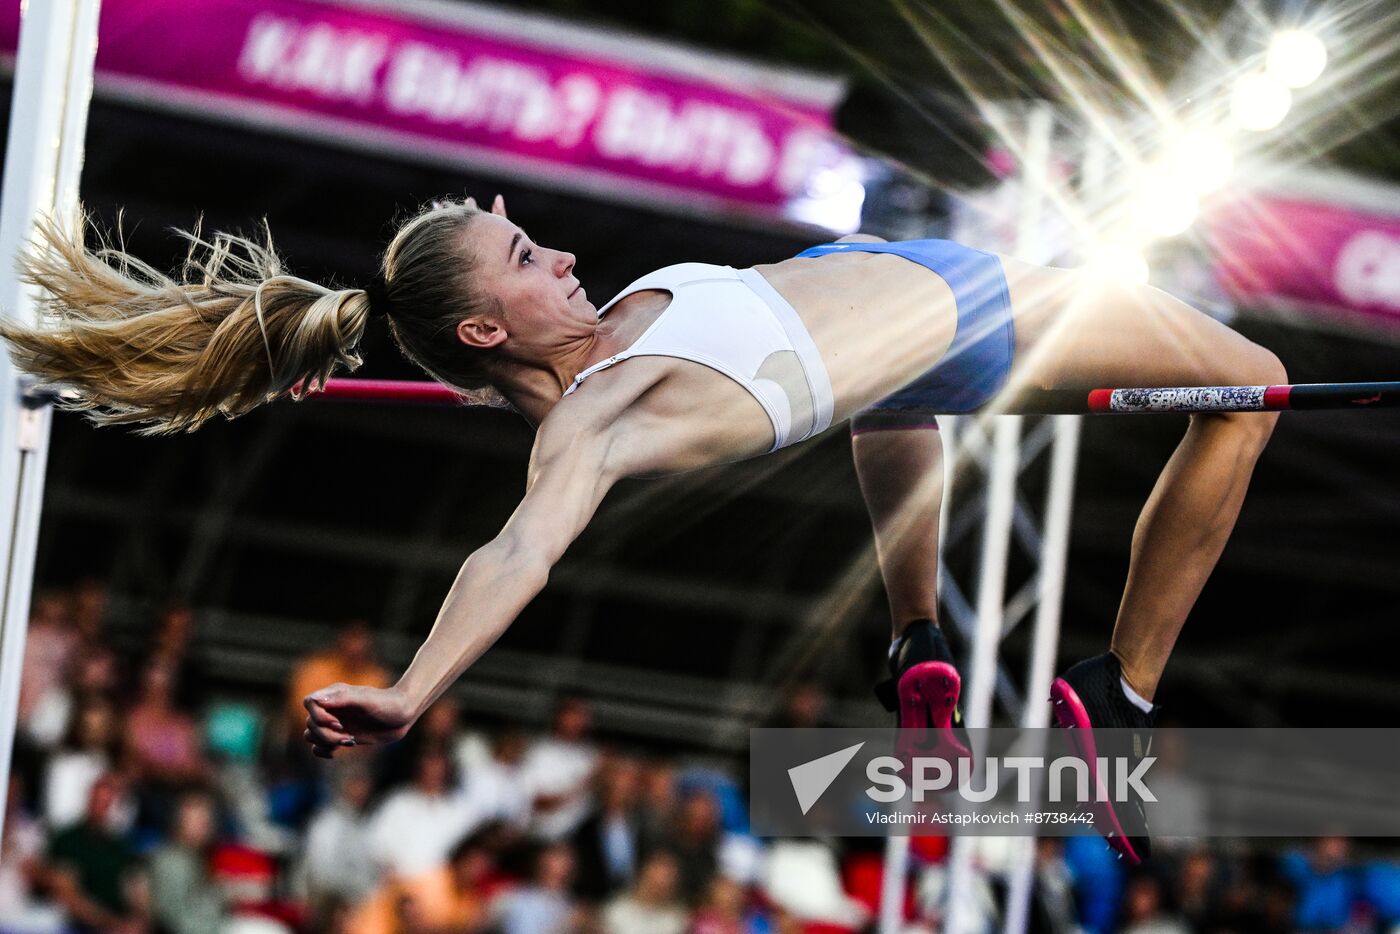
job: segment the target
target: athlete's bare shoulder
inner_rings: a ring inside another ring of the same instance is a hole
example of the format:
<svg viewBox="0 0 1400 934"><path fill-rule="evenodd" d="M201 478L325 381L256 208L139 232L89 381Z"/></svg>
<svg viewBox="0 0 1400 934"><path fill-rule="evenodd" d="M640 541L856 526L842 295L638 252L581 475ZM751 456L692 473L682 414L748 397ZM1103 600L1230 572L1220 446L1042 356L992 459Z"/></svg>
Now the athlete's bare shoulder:
<svg viewBox="0 0 1400 934"><path fill-rule="evenodd" d="M652 360L639 358L598 371L555 404L539 425L539 433L573 434L581 430L600 431L609 429L627 409L665 377L668 367Z"/></svg>
<svg viewBox="0 0 1400 934"><path fill-rule="evenodd" d="M558 403L542 423L536 441L536 455L568 445L582 446L605 443L608 469L618 476L654 476L678 473L748 457L768 450L772 444L772 427L762 407L731 378L698 363L674 358L650 355L633 357L594 374L575 391Z"/></svg>
<svg viewBox="0 0 1400 934"><path fill-rule="evenodd" d="M884 238L869 234L856 233L844 236L833 242L840 243L854 242L875 243L880 243L889 242Z"/></svg>
<svg viewBox="0 0 1400 934"><path fill-rule="evenodd" d="M635 434L636 413L643 398L666 379L678 361L667 358L641 357L597 372L554 406L538 426L532 461L550 457L572 448L598 445L608 450L608 470L618 476L626 476L645 468L632 453L636 446L628 442L629 435Z"/></svg>

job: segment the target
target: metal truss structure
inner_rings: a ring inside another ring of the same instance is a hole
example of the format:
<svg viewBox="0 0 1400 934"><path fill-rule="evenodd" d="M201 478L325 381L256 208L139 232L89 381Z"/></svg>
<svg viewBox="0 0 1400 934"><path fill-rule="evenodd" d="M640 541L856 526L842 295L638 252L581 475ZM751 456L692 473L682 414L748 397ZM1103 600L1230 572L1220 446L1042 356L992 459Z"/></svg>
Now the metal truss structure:
<svg viewBox="0 0 1400 934"><path fill-rule="evenodd" d="M98 0L58 0L29 6L23 15L0 203L0 304L21 320L33 320L35 291L20 282L14 260L40 213L66 217L76 205L97 41ZM0 530L0 572L4 575L0 597L0 712L0 780L8 781L46 467L50 418L47 408L28 401L20 376L5 354L0 354ZM4 819L4 803L0 801L0 829Z"/></svg>

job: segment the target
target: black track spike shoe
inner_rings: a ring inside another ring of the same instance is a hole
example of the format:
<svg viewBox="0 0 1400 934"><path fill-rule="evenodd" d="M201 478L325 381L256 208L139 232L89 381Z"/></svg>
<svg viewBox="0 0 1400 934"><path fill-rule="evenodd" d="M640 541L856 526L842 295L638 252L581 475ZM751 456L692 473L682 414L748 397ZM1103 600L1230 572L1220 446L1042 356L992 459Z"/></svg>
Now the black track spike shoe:
<svg viewBox="0 0 1400 934"><path fill-rule="evenodd" d="M876 685L875 691L885 708L897 714L897 727L924 732L924 742L916 742L910 749L911 754L917 749L921 754L940 755L951 760L970 756L962 731L962 718L958 703L961 679L953 663L953 654L939 627L929 620L918 620L908 625L888 660L892 678Z"/></svg>
<svg viewBox="0 0 1400 934"><path fill-rule="evenodd" d="M1122 691L1120 663L1115 656L1107 653L1078 663L1053 682L1051 692L1052 715L1056 725L1067 731L1070 749L1088 765L1091 790L1099 788L1099 756L1112 753L1112 758L1122 757L1130 773L1150 751L1151 732L1159 707L1146 714L1127 698ZM1110 800L1089 805L1094 815L1096 828L1106 837L1110 847L1131 864L1137 865L1150 857L1150 843L1142 801L1131 790L1131 786L1123 786L1130 791L1130 801L1113 802L1113 794L1106 795ZM1112 736L1124 739L1124 748L1109 750L1103 747L1106 737L1101 735L1096 743L1094 729L1123 731ZM1115 783L1107 775L1102 777L1106 788L1113 790Z"/></svg>

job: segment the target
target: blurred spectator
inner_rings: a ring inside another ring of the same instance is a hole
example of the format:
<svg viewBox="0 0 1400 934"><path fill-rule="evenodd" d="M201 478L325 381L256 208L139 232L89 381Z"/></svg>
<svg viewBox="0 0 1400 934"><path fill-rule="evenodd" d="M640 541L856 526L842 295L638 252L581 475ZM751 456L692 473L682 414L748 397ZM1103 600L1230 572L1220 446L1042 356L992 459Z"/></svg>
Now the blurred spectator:
<svg viewBox="0 0 1400 934"><path fill-rule="evenodd" d="M72 668L72 686L75 697L79 699L94 697L114 698L122 681L122 669L117 654L107 645L89 642L81 644L78 657Z"/></svg>
<svg viewBox="0 0 1400 934"><path fill-rule="evenodd" d="M1360 884L1362 896L1371 907L1377 922L1393 932L1400 924L1400 863L1393 858L1371 862L1362 870Z"/></svg>
<svg viewBox="0 0 1400 934"><path fill-rule="evenodd" d="M101 642L110 607L110 591L106 582L96 578L85 578L76 585L73 600L73 616L75 627L83 640L94 643Z"/></svg>
<svg viewBox="0 0 1400 934"><path fill-rule="evenodd" d="M732 879L718 875L712 882L705 898L687 930L689 934L745 934L755 928L746 917L747 891L744 886Z"/></svg>
<svg viewBox="0 0 1400 934"><path fill-rule="evenodd" d="M1350 921L1357 899L1357 875L1350 861L1350 841L1342 836L1317 838L1306 853L1297 851L1284 855L1281 864L1284 876L1296 887L1296 904L1294 923L1298 931L1332 931L1341 929Z"/></svg>
<svg viewBox="0 0 1400 934"><path fill-rule="evenodd" d="M442 749L424 749L416 764L411 785L393 792L383 801L373 816L370 830L371 842L376 863L385 871L401 877L412 876L440 867L455 843L479 821L470 808L467 798L456 786L452 760Z"/></svg>
<svg viewBox="0 0 1400 934"><path fill-rule="evenodd" d="M98 696L84 700L73 715L65 739L58 751L49 758L44 776L43 811L47 826L60 829L81 819L86 809L91 788L98 777L116 768L119 760L121 740L118 709L111 700ZM128 818L123 826L129 826L129 805L127 805Z"/></svg>
<svg viewBox="0 0 1400 934"><path fill-rule="evenodd" d="M669 839L676 817L678 802L675 767L669 762L659 758L648 763L644 768L642 782L641 833L643 850L665 845Z"/></svg>
<svg viewBox="0 0 1400 934"><path fill-rule="evenodd" d="M1200 930L1206 927L1214 911L1218 885L1218 867L1214 855L1207 850L1199 849L1188 854L1181 860L1176 876L1173 900L1182 917L1193 929Z"/></svg>
<svg viewBox="0 0 1400 934"><path fill-rule="evenodd" d="M372 630L364 620L347 622L339 631L331 648L304 658L296 664L290 678L286 706L290 734L300 747L306 746L301 738L306 717L303 699L316 690L337 682L384 688L391 685L390 674L376 661Z"/></svg>
<svg viewBox="0 0 1400 934"><path fill-rule="evenodd" d="M638 873L636 885L627 893L612 900L603 911L602 926L604 934L683 934L688 920L686 912L678 897L681 867L675 855L665 850L657 850L644 860Z"/></svg>
<svg viewBox="0 0 1400 934"><path fill-rule="evenodd" d="M207 752L219 762L252 765L257 759L263 732L263 714L258 708L250 704L221 699L207 706L204 711L202 728Z"/></svg>
<svg viewBox="0 0 1400 934"><path fill-rule="evenodd" d="M366 765L359 759L336 764L333 774L334 797L311 821L307 829L302 867L311 910L314 916L321 916L333 901L353 903L370 895L378 879L371 835L368 808L372 790L372 782Z"/></svg>
<svg viewBox="0 0 1400 934"><path fill-rule="evenodd" d="M22 779L17 775L11 775L8 788L3 839L0 843L0 929L9 934L57 934L65 928L62 914L54 907L35 897L36 884L40 873L45 840L42 826L24 809Z"/></svg>
<svg viewBox="0 0 1400 934"><path fill-rule="evenodd" d="M389 673L376 661L372 631L364 620L355 620L342 625L329 648L299 659L290 674L281 714L269 729L281 738L281 755L270 770L272 819L289 830L301 829L324 797L323 760L317 759L303 738L307 714L303 703L306 696L333 683L340 682L384 688L391 684ZM373 758L383 748L361 746L339 750L336 759Z"/></svg>
<svg viewBox="0 0 1400 934"><path fill-rule="evenodd" d="M554 713L551 734L537 741L527 753L523 766L524 787L531 793L534 815L530 833L539 840L556 841L565 838L581 823L589 811L591 786L599 758L597 747L587 738L591 724L591 710L586 701L579 697L565 696L558 703Z"/></svg>
<svg viewBox="0 0 1400 934"><path fill-rule="evenodd" d="M80 641L79 632L73 621L72 601L60 591L44 589L34 597L26 638L18 706L18 722L21 728L37 745L48 746L57 741L62 729L45 731L43 722L38 723L40 736L34 736L32 720L36 710L51 692L61 691L71 660ZM47 744L42 739L47 733L49 740Z"/></svg>
<svg viewBox="0 0 1400 934"><path fill-rule="evenodd" d="M399 745L355 750L327 766L284 755L260 756L269 727L282 753L283 698L215 698L198 720L171 680L190 671L194 615L182 604L166 608L139 655L143 662L129 737L122 743L127 713L113 700L121 671L112 650L82 633L102 633L106 587L90 581L81 600L50 590L36 597L24 688L28 717L19 733L0 863L0 930L3 934L308 932L445 934L449 931L732 934L856 930L878 905L882 867L878 851L871 866L851 841L782 840L762 845L747 835L746 803L732 770L712 765L678 770L674 758L601 753L590 738L590 706L578 698L560 699L549 735L530 748L518 724L506 723L489 743L463 729L462 709L449 697L433 707ZM1097 836L1038 841L1034 930L1058 934L1173 934L1189 929L1203 934L1400 933L1400 865L1394 858L1357 860L1346 838L1323 838L1281 858L1265 841L1234 847L1162 838L1163 857L1132 877ZM351 624L333 649L301 663L307 692L338 680L385 683L364 624ZM910 910L936 922L946 880L941 837L915 840ZM787 727L823 725L827 699L816 685L801 684L788 694L776 720ZM267 778L285 769L300 783L300 820L262 832L280 787ZM1190 787L1158 795L1177 812L1160 823L1182 836L1203 825ZM139 787L149 811L141 832L172 810L168 837L130 835L132 787ZM977 881L976 901L991 911L997 863ZM1159 730L1159 765L1171 774L1179 749ZM317 809L302 842L293 830L325 795L330 778L335 798ZM382 768L389 794L373 811L371 771ZM312 910L278 898L302 881ZM299 757L303 687L293 687ZM290 881L283 858L299 850L298 879ZM153 844L148 872L135 854ZM536 845L518 846L527 827ZM215 813L226 816L216 841Z"/></svg>
<svg viewBox="0 0 1400 934"><path fill-rule="evenodd" d="M668 845L676 857L679 874L679 893L688 905L695 905L705 893L717 872L721 832L719 806L709 790L695 789L683 798Z"/></svg>
<svg viewBox="0 0 1400 934"><path fill-rule="evenodd" d="M115 653L105 646L82 642L76 649L69 661L63 682L47 691L35 704L28 722L29 737L43 749L53 749L69 731L74 708L85 699L93 697L111 699L118 685L118 666Z"/></svg>
<svg viewBox="0 0 1400 934"><path fill-rule="evenodd" d="M818 684L811 682L801 682L794 685L785 693L780 707L768 725L775 728L813 728L828 727L833 725L828 713L828 697L826 691Z"/></svg>
<svg viewBox="0 0 1400 934"><path fill-rule="evenodd" d="M159 613L150 646L150 654L163 656L178 663L183 661L188 654L195 630L195 615L193 609L186 602L176 601L167 604Z"/></svg>
<svg viewBox="0 0 1400 934"><path fill-rule="evenodd" d="M146 877L133 849L125 840L110 829L112 812L123 791L123 780L113 772L99 778L92 786L86 813L82 821L54 835L48 846L45 863L45 875L51 890L77 931L110 934L135 934L148 931L149 893Z"/></svg>
<svg viewBox="0 0 1400 934"><path fill-rule="evenodd" d="M211 779L213 775L203 751L199 729L194 717L175 706L173 695L174 673L166 661L158 658L151 660L142 672L137 702L128 715L125 734L126 762L135 776L138 807L137 826L148 834L158 834L168 822L171 799L186 787Z"/></svg>
<svg viewBox="0 0 1400 934"><path fill-rule="evenodd" d="M1064 841L1064 858L1074 885L1075 898L1081 925L1095 934L1110 934L1115 928L1124 879L1123 867L1116 854L1097 836L1081 835L1066 837Z"/></svg>
<svg viewBox="0 0 1400 934"><path fill-rule="evenodd" d="M501 824L487 824L455 845L445 865L428 873L405 880L390 880L354 911L347 927L356 934L390 934L397 931L463 933L484 930L489 920L487 903L502 883L496 868L496 849L502 830Z"/></svg>
<svg viewBox="0 0 1400 934"><path fill-rule="evenodd" d="M258 756L264 731L264 714L254 705L221 699L205 708L202 729L205 745L214 779L212 784L220 802L225 822L234 825L241 840L265 852L284 855L299 846L296 833L275 821L273 811L273 796Z"/></svg>
<svg viewBox="0 0 1400 934"><path fill-rule="evenodd" d="M769 849L762 873L762 887L767 899L784 913L805 922L813 922L848 928L857 928L867 920L868 913L863 905L848 896L843 889L835 856L830 846L817 840L797 839L777 839Z"/></svg>
<svg viewBox="0 0 1400 934"><path fill-rule="evenodd" d="M372 934L374 929L366 927L355 915L359 906L352 905L342 900L332 900L324 905L320 914L312 917L310 930L327 934Z"/></svg>
<svg viewBox="0 0 1400 934"><path fill-rule="evenodd" d="M840 856L840 868L843 887L847 894L861 903L872 915L878 912L881 901L885 868L885 848L882 841L877 838L852 838ZM904 916L912 919L915 906L912 898L911 875L906 874L902 888L904 892ZM721 877L747 883L754 881L758 876L736 877L722 863ZM911 847L911 855L916 865L920 859ZM761 866L761 858L756 859Z"/></svg>
<svg viewBox="0 0 1400 934"><path fill-rule="evenodd" d="M635 874L640 852L640 824L637 812L641 777L640 765L635 759L619 756L608 759L599 769L599 807L575 831L571 839L577 863L574 893L587 902L601 902L630 884Z"/></svg>
<svg viewBox="0 0 1400 934"><path fill-rule="evenodd" d="M407 931L404 883L396 879L388 879L368 898L357 902L332 898L313 910L311 917L319 929L342 930L348 934L403 934Z"/></svg>
<svg viewBox="0 0 1400 934"><path fill-rule="evenodd" d="M1071 875L1063 857L1062 841L1051 836L1036 839L1035 898L1050 930L1059 934L1067 934L1077 928L1077 918L1074 906Z"/></svg>
<svg viewBox="0 0 1400 934"><path fill-rule="evenodd" d="M214 845L209 860L210 872L215 884L224 894L231 918L219 934L275 934L301 927L304 921L304 912L299 904L281 900L277 890L278 874L276 861L269 855L240 841L224 839Z"/></svg>
<svg viewBox="0 0 1400 934"><path fill-rule="evenodd" d="M416 764L423 751L430 748L444 751L452 758L455 770L462 775L455 753L460 719L460 705L454 698L445 695L428 708L410 732L402 739L385 747L376 758L377 773L376 788L380 792L410 782Z"/></svg>
<svg viewBox="0 0 1400 934"><path fill-rule="evenodd" d="M1159 724L1153 734L1153 752L1157 758L1153 773L1153 791L1157 801L1147 805L1148 826L1170 828L1170 835L1153 835L1153 853L1159 857L1179 854L1194 848L1208 827L1208 797L1202 786L1185 772L1187 751L1183 732L1178 724Z"/></svg>
<svg viewBox="0 0 1400 934"><path fill-rule="evenodd" d="M505 728L492 739L490 757L465 771L465 788L471 810L483 821L504 821L517 828L523 829L529 824L531 800L521 791L524 786L523 764L527 748L525 734L517 728ZM459 754L458 760L459 766L463 760Z"/></svg>
<svg viewBox="0 0 1400 934"><path fill-rule="evenodd" d="M500 895L495 902L496 924L501 934L561 934L580 926L581 914L568 895L574 869L572 851L564 844L546 844L535 858L533 875L529 884Z"/></svg>
<svg viewBox="0 0 1400 934"><path fill-rule="evenodd" d="M682 798L693 791L702 790L710 794L719 810L721 830L737 834L747 834L749 827L747 808L747 792L727 769L704 766L690 766L680 773L676 783Z"/></svg>
<svg viewBox="0 0 1400 934"><path fill-rule="evenodd" d="M462 776L470 776L479 768L490 762L494 754L494 738L481 730L466 728L460 728L453 743L452 752Z"/></svg>
<svg viewBox="0 0 1400 934"><path fill-rule="evenodd" d="M194 637L197 623L194 611L187 603L175 602L166 606L159 615L148 653L150 657L163 659L176 674L174 693L177 703L188 710L202 706L206 699L206 690L210 680L207 666L194 650Z"/></svg>
<svg viewBox="0 0 1400 934"><path fill-rule="evenodd" d="M490 762L493 756L492 743L480 732L464 728L461 705L457 698L449 694L442 696L415 726L408 739L421 732L422 736L419 741L425 745L439 745L449 752L464 783L479 768Z"/></svg>
<svg viewBox="0 0 1400 934"><path fill-rule="evenodd" d="M216 839L217 817L216 802L207 791L188 791L183 794L175 805L167 842L155 850L150 859L150 883L152 916L162 934L205 934L219 930L226 919L226 906L221 891L214 885L209 869L210 854Z"/></svg>
<svg viewBox="0 0 1400 934"><path fill-rule="evenodd" d="M1287 934L1294 930L1292 921L1297 902L1297 891L1283 878L1271 877L1261 888L1258 903L1252 915L1258 920L1252 929L1260 934Z"/></svg>
<svg viewBox="0 0 1400 934"><path fill-rule="evenodd" d="M137 701L127 717L126 740L132 766L142 780L173 786L205 779L209 773L203 754L199 728L193 716L177 707L173 698L174 672L165 660L153 659L142 672Z"/></svg>
<svg viewBox="0 0 1400 934"><path fill-rule="evenodd" d="M1292 920L1294 901L1292 886L1284 879L1276 858L1270 855L1237 860L1231 869L1229 884L1222 886L1210 912L1210 919L1202 929L1211 933L1244 932L1251 934L1287 934L1294 931Z"/></svg>
<svg viewBox="0 0 1400 934"><path fill-rule="evenodd" d="M764 856L764 846L758 839L747 834L727 833L723 835L718 851L718 873L730 879L745 885L756 883L760 875Z"/></svg>
<svg viewBox="0 0 1400 934"><path fill-rule="evenodd" d="M1121 934L1191 934L1191 929L1179 918L1167 912L1163 903L1164 894L1161 880L1151 873L1143 872L1131 879L1125 890Z"/></svg>

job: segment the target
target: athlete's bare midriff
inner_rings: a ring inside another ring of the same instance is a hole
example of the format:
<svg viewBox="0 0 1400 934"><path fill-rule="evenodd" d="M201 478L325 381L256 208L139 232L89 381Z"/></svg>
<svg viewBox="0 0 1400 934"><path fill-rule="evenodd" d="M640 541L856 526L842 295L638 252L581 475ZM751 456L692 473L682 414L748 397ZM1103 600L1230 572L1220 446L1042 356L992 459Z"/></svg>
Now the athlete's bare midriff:
<svg viewBox="0 0 1400 934"><path fill-rule="evenodd" d="M819 349L833 388L834 421L840 421L909 382L941 360L956 331L956 306L952 291L937 274L897 255L852 252L785 261L753 267L793 306ZM623 365L657 371L655 385L623 416L660 447L670 451L665 470L682 470L758 455L772 448L772 426L760 405L746 390L723 374L697 363L678 359L638 357ZM626 345L648 327L668 304L668 293L647 290L633 294L614 306L607 316L619 327L619 344Z"/></svg>
<svg viewBox="0 0 1400 934"><path fill-rule="evenodd" d="M903 386L941 360L956 332L957 311L953 292L937 274L898 255L852 252L781 261L753 267L795 308L821 354L833 388L836 419L842 419Z"/></svg>

